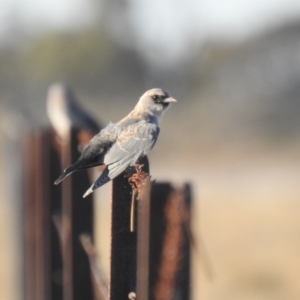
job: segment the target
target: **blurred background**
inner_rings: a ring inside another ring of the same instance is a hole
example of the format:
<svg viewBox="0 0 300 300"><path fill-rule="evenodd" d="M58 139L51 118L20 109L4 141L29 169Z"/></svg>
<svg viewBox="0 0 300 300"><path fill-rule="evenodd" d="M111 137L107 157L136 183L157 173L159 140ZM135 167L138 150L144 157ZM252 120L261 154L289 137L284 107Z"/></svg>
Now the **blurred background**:
<svg viewBox="0 0 300 300"><path fill-rule="evenodd" d="M46 101L48 86L54 82L63 82L72 87L80 100L81 105L103 124L118 121L130 111L145 90L155 87L166 89L179 102L173 105L162 121L159 141L149 156L152 177L158 180L170 180L177 183L190 182L194 190L194 219L193 228L198 247L193 258L193 299L300 299L300 217L300 117L300 4L298 0L257 1L209 0L203 1L93 0L63 1L1 0L0 23L0 213L0 300L22 299L22 237L21 224L22 204L18 201L21 192L20 163L22 135L26 129L50 125L46 113ZM201 266L201 247L204 243L214 271L213 279L209 279ZM108 229L110 225L98 216L96 226ZM109 208L109 201L102 198L96 206ZM105 258L107 251L103 250L103 264L108 268ZM110 188L106 186L99 195Z"/></svg>

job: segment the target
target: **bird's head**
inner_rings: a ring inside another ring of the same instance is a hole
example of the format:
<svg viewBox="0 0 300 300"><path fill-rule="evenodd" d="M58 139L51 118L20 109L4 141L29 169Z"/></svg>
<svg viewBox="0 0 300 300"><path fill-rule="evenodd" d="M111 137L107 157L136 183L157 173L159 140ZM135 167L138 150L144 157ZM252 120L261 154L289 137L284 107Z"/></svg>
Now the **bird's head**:
<svg viewBox="0 0 300 300"><path fill-rule="evenodd" d="M169 107L170 103L177 102L177 100L170 96L167 92L163 90L158 88L154 88L145 92L141 97L139 101L136 106L136 109L140 110L141 112L145 112L150 114L156 117L159 121L162 116L167 109Z"/></svg>

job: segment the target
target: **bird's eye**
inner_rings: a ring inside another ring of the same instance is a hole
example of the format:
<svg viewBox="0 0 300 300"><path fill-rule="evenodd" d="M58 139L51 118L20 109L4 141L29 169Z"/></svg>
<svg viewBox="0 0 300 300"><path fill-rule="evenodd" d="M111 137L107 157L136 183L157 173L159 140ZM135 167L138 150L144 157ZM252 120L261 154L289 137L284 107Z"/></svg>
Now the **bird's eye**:
<svg viewBox="0 0 300 300"><path fill-rule="evenodd" d="M152 98L154 99L152 100L157 100L158 98L157 94L156 96L155 94Z"/></svg>

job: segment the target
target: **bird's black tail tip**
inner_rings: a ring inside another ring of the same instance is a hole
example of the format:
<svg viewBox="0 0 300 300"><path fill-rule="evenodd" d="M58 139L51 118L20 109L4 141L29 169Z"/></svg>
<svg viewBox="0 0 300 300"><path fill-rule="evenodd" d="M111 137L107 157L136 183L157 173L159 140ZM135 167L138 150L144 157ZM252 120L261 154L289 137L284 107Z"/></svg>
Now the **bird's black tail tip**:
<svg viewBox="0 0 300 300"><path fill-rule="evenodd" d="M66 176L66 175L64 172L62 175L58 177L54 183L54 185L58 185Z"/></svg>
<svg viewBox="0 0 300 300"><path fill-rule="evenodd" d="M61 181L62 180L57 179L54 183L54 185L58 185Z"/></svg>

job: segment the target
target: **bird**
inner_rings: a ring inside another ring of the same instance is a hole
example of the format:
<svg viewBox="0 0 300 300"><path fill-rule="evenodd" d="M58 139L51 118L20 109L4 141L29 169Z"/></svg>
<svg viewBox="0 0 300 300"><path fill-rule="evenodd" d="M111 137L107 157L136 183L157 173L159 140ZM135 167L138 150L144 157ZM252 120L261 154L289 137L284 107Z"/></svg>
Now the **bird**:
<svg viewBox="0 0 300 300"><path fill-rule="evenodd" d="M59 83L55 83L50 86L48 90L47 101L47 113L52 126L59 137L63 140L68 139L69 133L71 128L75 128L81 132L81 136L84 137L84 131L89 138L86 143L96 134L100 132L100 127L96 121L80 106L76 96L73 91L69 86Z"/></svg>
<svg viewBox="0 0 300 300"><path fill-rule="evenodd" d="M116 123L110 123L97 134L93 137L82 153L78 160L72 165L65 169L58 179L54 183L59 184L64 178L77 171L100 165L105 165L105 168L99 177L83 195L83 199L90 194L96 189L102 186L119 175L130 166L135 166L141 158L147 154L154 146L157 140L160 131L159 124L165 112L169 107L171 103L178 102L175 98L171 97L167 91L159 88L155 88L147 91L142 95L133 110L127 116Z"/></svg>

